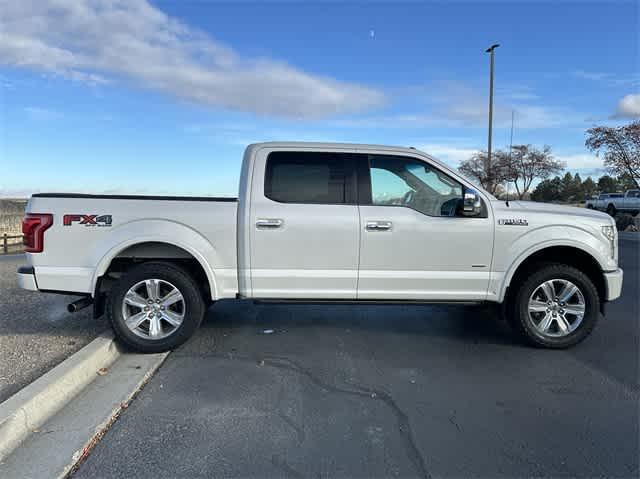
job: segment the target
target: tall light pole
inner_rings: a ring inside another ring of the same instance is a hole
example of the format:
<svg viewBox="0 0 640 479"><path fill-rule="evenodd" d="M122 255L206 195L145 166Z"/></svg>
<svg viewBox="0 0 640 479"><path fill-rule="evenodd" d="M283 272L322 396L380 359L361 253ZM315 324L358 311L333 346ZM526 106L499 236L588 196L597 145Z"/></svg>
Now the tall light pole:
<svg viewBox="0 0 640 479"><path fill-rule="evenodd" d="M489 119L488 132L487 165L487 169L486 173L489 181L489 186L493 186L491 177L492 147L492 130L493 108L493 94L494 72L494 51L500 44L494 44L485 51L490 54L490 74L489 97Z"/></svg>

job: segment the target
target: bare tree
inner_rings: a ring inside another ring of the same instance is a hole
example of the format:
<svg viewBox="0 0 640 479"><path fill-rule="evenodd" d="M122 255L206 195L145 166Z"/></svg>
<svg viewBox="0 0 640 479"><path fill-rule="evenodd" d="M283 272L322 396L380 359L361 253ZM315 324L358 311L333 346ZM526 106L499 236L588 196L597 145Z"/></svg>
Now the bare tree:
<svg viewBox="0 0 640 479"><path fill-rule="evenodd" d="M564 167L563 163L558 161L553 158L550 147L546 145L541 150L531 145L513 145L511 156L507 158L506 179L514 184L519 199L523 199L529 192L535 179L546 179L551 175L559 173Z"/></svg>
<svg viewBox="0 0 640 479"><path fill-rule="evenodd" d="M494 195L498 192L499 186L507 180L507 169L506 169L508 154L501 150L497 150L492 153L492 160L490 168L488 162L488 155L486 151L480 151L474 154L470 159L462 161L458 167L459 171L470 178L478 181L486 191Z"/></svg>
<svg viewBox="0 0 640 479"><path fill-rule="evenodd" d="M640 120L637 120L627 125L619 127L596 127L588 129L586 133L587 137L585 143L586 147L590 150L597 153L603 152L604 164L610 172L619 176L628 175L632 180L636 188L640 188Z"/></svg>

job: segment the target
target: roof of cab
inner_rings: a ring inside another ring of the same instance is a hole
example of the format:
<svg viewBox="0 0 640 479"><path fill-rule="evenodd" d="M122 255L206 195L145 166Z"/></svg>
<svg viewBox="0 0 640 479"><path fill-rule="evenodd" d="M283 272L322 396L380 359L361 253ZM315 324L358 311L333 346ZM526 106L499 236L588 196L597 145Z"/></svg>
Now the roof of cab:
<svg viewBox="0 0 640 479"><path fill-rule="evenodd" d="M350 143L316 142L275 141L269 142L261 142L248 145L245 153L251 155L256 151L262 148L270 148L274 149L285 148L294 148L323 150L327 149L340 150L364 151L368 150L380 152L385 151L393 153L401 153L426 157L435 162L447 170L451 170L451 167L437 158L425 152L412 147L383 145Z"/></svg>
<svg viewBox="0 0 640 479"><path fill-rule="evenodd" d="M369 144L347 143L321 142L307 142L285 141L272 141L270 142L266 142L256 143L248 145L248 148L260 148L264 147L273 148L302 148L325 149L342 149L365 150L387 150L411 152L418 151L412 147Z"/></svg>

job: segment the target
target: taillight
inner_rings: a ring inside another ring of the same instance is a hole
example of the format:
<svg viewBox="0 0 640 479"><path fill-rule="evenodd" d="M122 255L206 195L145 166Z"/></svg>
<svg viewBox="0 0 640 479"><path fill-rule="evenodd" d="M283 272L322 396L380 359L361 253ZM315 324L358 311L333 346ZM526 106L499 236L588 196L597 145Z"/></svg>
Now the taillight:
<svg viewBox="0 0 640 479"><path fill-rule="evenodd" d="M23 241L25 248L25 252L34 253L39 253L43 251L44 245L44 233L53 223L53 214L43 214L27 213L23 219L22 223Z"/></svg>

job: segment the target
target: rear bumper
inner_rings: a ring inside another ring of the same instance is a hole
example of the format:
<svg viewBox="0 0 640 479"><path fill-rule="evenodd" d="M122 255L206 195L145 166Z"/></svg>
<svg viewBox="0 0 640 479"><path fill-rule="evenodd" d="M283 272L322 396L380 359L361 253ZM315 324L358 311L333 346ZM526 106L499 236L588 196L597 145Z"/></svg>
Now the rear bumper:
<svg viewBox="0 0 640 479"><path fill-rule="evenodd" d="M622 287L623 281L623 270L619 268L615 271L611 272L605 272L604 274L606 286L606 301L612 301L618 298L621 294Z"/></svg>
<svg viewBox="0 0 640 479"><path fill-rule="evenodd" d="M20 266L17 271L17 279L19 287L27 290L34 291L38 291L38 289L35 277L35 272L33 267L27 266Z"/></svg>

